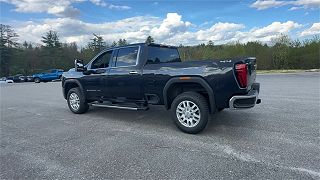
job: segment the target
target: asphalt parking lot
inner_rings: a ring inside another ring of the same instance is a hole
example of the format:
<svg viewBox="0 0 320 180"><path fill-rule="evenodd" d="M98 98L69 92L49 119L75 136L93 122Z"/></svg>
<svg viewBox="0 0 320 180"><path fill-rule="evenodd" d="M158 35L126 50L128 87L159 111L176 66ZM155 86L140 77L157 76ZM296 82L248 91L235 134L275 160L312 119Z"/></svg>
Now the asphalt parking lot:
<svg viewBox="0 0 320 180"><path fill-rule="evenodd" d="M106 179L215 179L320 179L320 111L320 73L299 73L297 74L272 74L258 75L257 81L261 83L261 93L262 103L253 109L237 111L225 110L210 117L210 122L204 132L196 135L191 135L183 133L174 126L167 111L162 107L152 106L149 111L136 111L100 108L91 108L86 114L76 115L70 112L62 95L60 82L40 83L2 84L0 88L1 94L1 150L0 154L1 170L0 179L41 179L45 178L56 179L68 178L75 179L89 179L93 178Z"/></svg>

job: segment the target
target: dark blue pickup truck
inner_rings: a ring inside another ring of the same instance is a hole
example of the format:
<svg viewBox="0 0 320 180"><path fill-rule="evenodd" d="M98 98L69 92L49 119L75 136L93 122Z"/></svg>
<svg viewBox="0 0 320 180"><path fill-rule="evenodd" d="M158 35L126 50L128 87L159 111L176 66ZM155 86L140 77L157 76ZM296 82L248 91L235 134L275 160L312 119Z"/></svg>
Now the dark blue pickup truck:
<svg viewBox="0 0 320 180"><path fill-rule="evenodd" d="M46 82L58 79L61 79L62 75L64 71L61 69L50 69L52 70L48 70L44 72L36 74L33 75L33 78L35 83Z"/></svg>
<svg viewBox="0 0 320 180"><path fill-rule="evenodd" d="M178 128L187 133L197 133L205 128L208 120L208 114L223 110L224 108L237 109L251 108L262 101L258 97L260 84L255 82L256 76L256 59L251 57L247 58L219 60L213 60L191 61L182 62L177 48L163 45L141 43L107 49L101 52L97 55L85 66L81 60L75 60L75 68L71 69L63 74L62 81L63 94L71 111L78 114L86 112L89 106L105 107L138 110L147 110L149 105L163 105L171 112L174 122Z"/></svg>

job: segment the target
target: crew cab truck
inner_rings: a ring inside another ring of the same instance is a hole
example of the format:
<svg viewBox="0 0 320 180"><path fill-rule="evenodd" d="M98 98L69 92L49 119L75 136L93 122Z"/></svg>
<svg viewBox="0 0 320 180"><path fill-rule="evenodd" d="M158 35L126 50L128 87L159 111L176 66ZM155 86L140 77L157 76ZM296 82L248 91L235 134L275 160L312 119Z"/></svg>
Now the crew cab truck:
<svg viewBox="0 0 320 180"><path fill-rule="evenodd" d="M120 47L115 47L104 50L97 55L85 66L81 60L75 60L75 67L64 73L62 79L62 89L64 97L67 101L68 106L73 113L80 114L86 112L90 106L106 107L137 110L147 110L149 105L164 105L171 113L174 122L177 127L184 132L189 133L197 133L201 131L206 127L209 113L214 113L225 108L236 109L251 108L262 101L258 98L260 84L255 82L256 76L256 59L251 57L238 59L189 61L182 62L177 47L154 44L139 43Z"/></svg>

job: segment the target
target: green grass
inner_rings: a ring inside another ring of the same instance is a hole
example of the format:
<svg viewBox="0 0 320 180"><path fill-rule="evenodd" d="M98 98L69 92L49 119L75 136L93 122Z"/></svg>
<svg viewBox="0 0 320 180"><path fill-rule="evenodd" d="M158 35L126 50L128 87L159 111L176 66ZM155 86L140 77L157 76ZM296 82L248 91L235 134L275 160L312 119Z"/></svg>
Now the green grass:
<svg viewBox="0 0 320 180"><path fill-rule="evenodd" d="M319 72L319 69L308 70L298 69L283 69L281 70L257 70L258 75L259 74L274 73L294 73L309 72Z"/></svg>

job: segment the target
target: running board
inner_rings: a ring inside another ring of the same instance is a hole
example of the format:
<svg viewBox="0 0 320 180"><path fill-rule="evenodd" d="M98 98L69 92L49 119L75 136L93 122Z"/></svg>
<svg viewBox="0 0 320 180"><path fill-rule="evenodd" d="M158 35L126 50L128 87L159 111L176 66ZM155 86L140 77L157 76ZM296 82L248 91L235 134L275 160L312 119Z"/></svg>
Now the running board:
<svg viewBox="0 0 320 180"><path fill-rule="evenodd" d="M104 104L100 103L102 104L91 103L90 105L92 106L99 107L113 108L117 109L121 109L134 110L146 110L149 108L147 107L134 107L122 106L110 105Z"/></svg>

